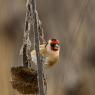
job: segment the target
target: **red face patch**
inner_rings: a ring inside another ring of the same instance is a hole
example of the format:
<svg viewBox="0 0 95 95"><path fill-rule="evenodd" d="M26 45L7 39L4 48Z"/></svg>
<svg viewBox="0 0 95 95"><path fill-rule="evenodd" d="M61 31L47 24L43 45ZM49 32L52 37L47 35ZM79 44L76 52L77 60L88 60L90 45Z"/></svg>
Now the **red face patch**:
<svg viewBox="0 0 95 95"><path fill-rule="evenodd" d="M55 40L50 43L54 44L58 44L61 43L57 40Z"/></svg>

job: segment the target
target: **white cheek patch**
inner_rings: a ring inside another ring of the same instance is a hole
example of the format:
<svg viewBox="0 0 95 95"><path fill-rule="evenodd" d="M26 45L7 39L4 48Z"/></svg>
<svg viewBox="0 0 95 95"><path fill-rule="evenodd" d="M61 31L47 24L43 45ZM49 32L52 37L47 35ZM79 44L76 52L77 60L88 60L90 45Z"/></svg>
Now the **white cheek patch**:
<svg viewBox="0 0 95 95"><path fill-rule="evenodd" d="M47 47L47 52L50 53L52 52L51 47L52 46L48 45L47 45L46 49Z"/></svg>

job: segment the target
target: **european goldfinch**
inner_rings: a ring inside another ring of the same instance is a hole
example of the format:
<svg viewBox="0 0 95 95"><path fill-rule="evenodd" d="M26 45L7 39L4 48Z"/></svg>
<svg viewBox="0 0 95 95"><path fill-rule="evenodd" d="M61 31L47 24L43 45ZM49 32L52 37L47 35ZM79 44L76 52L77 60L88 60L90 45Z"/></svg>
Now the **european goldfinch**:
<svg viewBox="0 0 95 95"><path fill-rule="evenodd" d="M46 68L52 67L53 65L58 63L59 59L59 52L60 50L59 41L55 39L50 39L52 40L47 40L49 41L45 44L40 45L40 53L43 58L44 59L43 64ZM31 51L31 57L32 61L36 66L37 64L36 51L34 50Z"/></svg>

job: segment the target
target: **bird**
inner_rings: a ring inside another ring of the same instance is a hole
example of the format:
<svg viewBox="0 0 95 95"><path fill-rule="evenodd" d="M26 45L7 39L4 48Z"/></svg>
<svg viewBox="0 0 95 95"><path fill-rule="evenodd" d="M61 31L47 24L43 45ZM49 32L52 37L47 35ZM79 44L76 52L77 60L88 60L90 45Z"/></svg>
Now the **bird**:
<svg viewBox="0 0 95 95"><path fill-rule="evenodd" d="M58 63L59 63L59 58L60 48L60 44L59 40L55 39L49 39L46 43L42 44L39 46L40 54L42 56L43 60L43 65L45 68L49 68L53 66ZM32 61L36 66L37 64L36 51L34 50L31 51L31 57Z"/></svg>

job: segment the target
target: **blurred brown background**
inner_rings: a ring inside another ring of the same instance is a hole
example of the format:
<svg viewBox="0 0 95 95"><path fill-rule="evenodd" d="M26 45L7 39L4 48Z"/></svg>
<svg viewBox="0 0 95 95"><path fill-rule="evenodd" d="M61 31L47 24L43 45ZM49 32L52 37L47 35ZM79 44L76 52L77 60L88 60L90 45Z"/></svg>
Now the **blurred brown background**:
<svg viewBox="0 0 95 95"><path fill-rule="evenodd" d="M95 36L95 0L37 0L37 7L39 15L40 18L43 23L43 25L46 36L47 39L52 38L56 38L60 40L61 44L60 60L60 64L57 65L47 71L48 83L48 92L47 90L48 95L95 95ZM10 85L10 70L11 66L16 65L20 65L22 61L21 57L22 58L19 54L20 49L22 44L23 33L24 27L25 12L26 8L25 6L26 4L26 0L0 0L0 95L20 95L17 91L12 89Z"/></svg>

